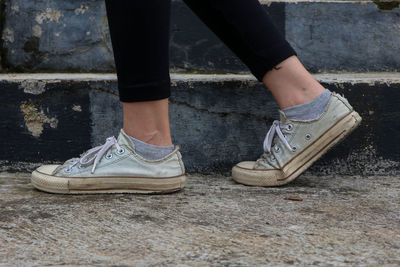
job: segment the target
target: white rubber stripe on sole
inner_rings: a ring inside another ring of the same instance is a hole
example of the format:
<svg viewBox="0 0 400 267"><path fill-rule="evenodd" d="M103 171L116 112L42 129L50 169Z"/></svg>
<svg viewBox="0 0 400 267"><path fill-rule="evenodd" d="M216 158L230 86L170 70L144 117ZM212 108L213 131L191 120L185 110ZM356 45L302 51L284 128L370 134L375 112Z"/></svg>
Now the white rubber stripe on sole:
<svg viewBox="0 0 400 267"><path fill-rule="evenodd" d="M69 194L73 193L77 194L92 193L157 193L177 191L183 188L186 182L186 176L184 175L167 178L145 178L123 177L110 177L88 178L80 178L56 177L35 171L33 171L31 180L33 185L37 188L44 191L54 193L60 193Z"/></svg>

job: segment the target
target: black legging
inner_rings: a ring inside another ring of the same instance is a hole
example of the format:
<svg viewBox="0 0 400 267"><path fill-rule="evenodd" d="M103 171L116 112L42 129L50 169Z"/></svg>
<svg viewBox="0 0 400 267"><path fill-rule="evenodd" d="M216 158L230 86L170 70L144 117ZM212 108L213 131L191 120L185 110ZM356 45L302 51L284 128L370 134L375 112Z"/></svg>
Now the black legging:
<svg viewBox="0 0 400 267"><path fill-rule="evenodd" d="M162 99L170 97L169 52L170 14L171 0L106 0L106 5L112 43L117 71L120 100L126 102L148 101ZM270 17L257 0L183 0L215 34L246 64L254 76L260 81L265 73L284 60L296 53L272 22Z"/></svg>

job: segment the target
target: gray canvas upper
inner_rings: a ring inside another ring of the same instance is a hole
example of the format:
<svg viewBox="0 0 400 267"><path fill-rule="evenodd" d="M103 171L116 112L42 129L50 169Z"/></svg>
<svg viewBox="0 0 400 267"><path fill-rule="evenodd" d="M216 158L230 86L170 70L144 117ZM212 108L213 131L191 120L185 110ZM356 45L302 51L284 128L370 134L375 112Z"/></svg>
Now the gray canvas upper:
<svg viewBox="0 0 400 267"><path fill-rule="evenodd" d="M106 177L110 176L121 177L159 177L157 178L178 176L184 174L185 170L180 152L178 151L179 147L176 147L173 152L159 160L148 160L139 155L135 151L135 147L132 140L122 129L117 141L120 147L123 148L123 153L119 153L116 147L111 147L109 153L113 156L109 157L104 156L103 155L92 174L92 164L88 166L77 164L73 167L69 168L70 164L77 159L69 160L54 170L53 175L67 177Z"/></svg>
<svg viewBox="0 0 400 267"><path fill-rule="evenodd" d="M256 161L254 168L257 169L280 169L286 164L297 154L313 142L339 120L343 118L350 113L353 109L345 98L333 92L322 114L316 118L311 120L290 120L286 117L284 112L280 110L280 128L291 149L289 149L279 137L278 135L275 135L271 152L266 151L261 158Z"/></svg>

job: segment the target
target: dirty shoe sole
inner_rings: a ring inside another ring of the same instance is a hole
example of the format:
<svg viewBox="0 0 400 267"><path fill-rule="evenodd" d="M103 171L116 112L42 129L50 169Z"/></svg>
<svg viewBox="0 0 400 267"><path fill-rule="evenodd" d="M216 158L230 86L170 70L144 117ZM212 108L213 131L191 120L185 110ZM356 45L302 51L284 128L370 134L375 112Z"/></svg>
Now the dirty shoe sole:
<svg viewBox="0 0 400 267"><path fill-rule="evenodd" d="M186 181L186 176L184 175L166 178L148 178L126 177L97 177L93 178L69 177L62 177L52 176L35 170L32 174L31 181L34 187L45 192L67 194L88 194L111 193L128 193L155 194L168 193L178 191L184 188Z"/></svg>
<svg viewBox="0 0 400 267"><path fill-rule="evenodd" d="M292 181L308 168L331 148L340 142L358 126L362 120L358 113L353 111L339 121L329 129L316 140L290 161L281 169L271 170L263 170L251 169L255 162L243 162L242 166L235 165L232 170L232 176L235 181L242 184L258 186L277 186L286 184Z"/></svg>

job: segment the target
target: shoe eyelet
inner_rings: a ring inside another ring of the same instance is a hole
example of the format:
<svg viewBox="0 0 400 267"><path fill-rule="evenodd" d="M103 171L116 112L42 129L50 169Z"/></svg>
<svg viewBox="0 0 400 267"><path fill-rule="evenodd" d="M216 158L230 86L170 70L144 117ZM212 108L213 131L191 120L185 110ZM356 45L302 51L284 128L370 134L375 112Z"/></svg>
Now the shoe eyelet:
<svg viewBox="0 0 400 267"><path fill-rule="evenodd" d="M82 169L83 168L82 165L78 165L78 169Z"/></svg>
<svg viewBox="0 0 400 267"><path fill-rule="evenodd" d="M72 171L72 169L67 168L63 171L66 173L71 173Z"/></svg>
<svg viewBox="0 0 400 267"><path fill-rule="evenodd" d="M274 147L275 152L278 153L280 152L280 148L278 147Z"/></svg>
<svg viewBox="0 0 400 267"><path fill-rule="evenodd" d="M116 153L119 155L121 155L125 153L125 149L124 148L120 148L122 149L118 151L118 149Z"/></svg>
<svg viewBox="0 0 400 267"><path fill-rule="evenodd" d="M311 138L311 134L306 134L305 138L306 140L310 140Z"/></svg>
<svg viewBox="0 0 400 267"><path fill-rule="evenodd" d="M106 159L110 159L114 156L111 154L109 154L105 156Z"/></svg>
<svg viewBox="0 0 400 267"><path fill-rule="evenodd" d="M288 131L291 131L293 129L293 125L292 124L288 124L286 127L287 132Z"/></svg>
<svg viewBox="0 0 400 267"><path fill-rule="evenodd" d="M295 147L296 146L292 147L292 152L294 152L298 149Z"/></svg>
<svg viewBox="0 0 400 267"><path fill-rule="evenodd" d="M276 158L274 157L270 157L271 162L272 161L276 161Z"/></svg>

